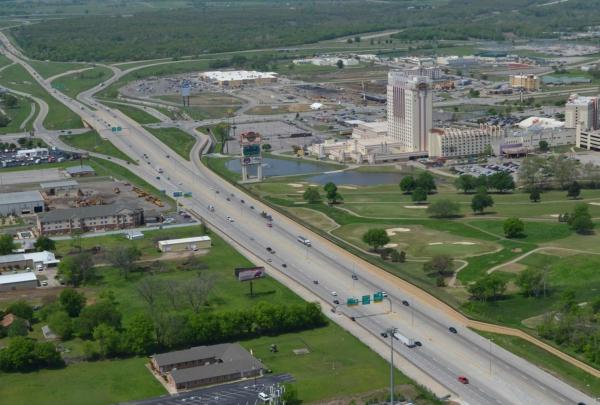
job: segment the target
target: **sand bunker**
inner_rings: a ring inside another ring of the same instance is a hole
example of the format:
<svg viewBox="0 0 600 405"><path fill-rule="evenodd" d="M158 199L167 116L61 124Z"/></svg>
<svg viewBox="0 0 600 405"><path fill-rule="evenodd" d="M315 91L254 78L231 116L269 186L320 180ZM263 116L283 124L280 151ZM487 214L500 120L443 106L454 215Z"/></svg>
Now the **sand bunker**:
<svg viewBox="0 0 600 405"><path fill-rule="evenodd" d="M410 232L410 229L408 228L390 228L385 230L388 236L393 236L397 234L395 233Z"/></svg>
<svg viewBox="0 0 600 405"><path fill-rule="evenodd" d="M436 245L443 245L443 242L431 242L427 244L431 246Z"/></svg>
<svg viewBox="0 0 600 405"><path fill-rule="evenodd" d="M389 243L383 246L385 248L394 248L398 246L398 244L394 243Z"/></svg>
<svg viewBox="0 0 600 405"><path fill-rule="evenodd" d="M358 187L350 186L346 186L342 185L337 187L340 189L356 190L357 188Z"/></svg>
<svg viewBox="0 0 600 405"><path fill-rule="evenodd" d="M474 245L477 243L464 241L460 241L458 242L454 242L451 244L456 245Z"/></svg>
<svg viewBox="0 0 600 405"><path fill-rule="evenodd" d="M550 214L549 216L553 218L559 218L560 216L560 214Z"/></svg>
<svg viewBox="0 0 600 405"><path fill-rule="evenodd" d="M425 209L429 208L425 205L406 205L408 206L404 206L404 208L415 209Z"/></svg>
<svg viewBox="0 0 600 405"><path fill-rule="evenodd" d="M589 204L591 205L600 206L600 202L590 202Z"/></svg>
<svg viewBox="0 0 600 405"><path fill-rule="evenodd" d="M295 183L288 183L287 185L295 188L300 188L305 186L303 184Z"/></svg>
<svg viewBox="0 0 600 405"><path fill-rule="evenodd" d="M297 191L295 192L298 193L302 194L305 192L302 190Z"/></svg>

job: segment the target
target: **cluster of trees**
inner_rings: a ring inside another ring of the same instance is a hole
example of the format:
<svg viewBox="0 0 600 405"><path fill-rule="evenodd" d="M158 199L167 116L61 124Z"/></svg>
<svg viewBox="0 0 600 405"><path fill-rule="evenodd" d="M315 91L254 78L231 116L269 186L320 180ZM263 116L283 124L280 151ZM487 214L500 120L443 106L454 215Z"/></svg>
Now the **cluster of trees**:
<svg viewBox="0 0 600 405"><path fill-rule="evenodd" d="M483 190L487 191L494 190L499 193L503 193L514 190L516 187L513 177L507 172L503 171L499 171L489 176L481 175L477 177L467 174L460 175L455 181L455 186L457 190L462 190L465 194L470 192Z"/></svg>
<svg viewBox="0 0 600 405"><path fill-rule="evenodd" d="M7 314L11 314L16 317L11 324L7 327L0 325L0 338L8 337L25 336L27 335L30 329L31 322L33 322L34 316L32 307L23 301L18 301L11 304L4 312L0 311L0 319Z"/></svg>
<svg viewBox="0 0 600 405"><path fill-rule="evenodd" d="M582 354L591 362L600 366L600 297L597 296L585 305L579 305L576 299L577 297L574 291L566 290L561 296L557 303L557 309L549 313L538 327L538 331L541 337L554 341L558 345Z"/></svg>
<svg viewBox="0 0 600 405"><path fill-rule="evenodd" d="M427 201L428 194L433 193L437 188L433 175L426 171L422 171L415 177L411 175L405 176L402 179L399 185L400 188L404 193L411 194L411 198L413 202L420 203Z"/></svg>
<svg viewBox="0 0 600 405"><path fill-rule="evenodd" d="M238 2L230 8L216 2L210 5L204 1L201 5L180 10L166 10L138 13L133 16L120 16L90 15L64 19L63 25L50 18L34 29L19 27L11 31L25 51L37 59L94 61L105 60L136 60L166 57L177 57L199 54L263 48L269 48L309 43L363 32L376 31L397 26L399 12L406 8L396 3L378 5L366 10L361 1L346 1L343 8L334 2L315 3L306 1L295 2L293 9L280 2L264 1L260 2ZM107 32L111 35L100 35Z"/></svg>
<svg viewBox="0 0 600 405"><path fill-rule="evenodd" d="M336 204L343 200L342 195L338 191L337 185L332 182L328 182L323 188L327 201L331 204ZM322 202L322 198L318 188L310 186L306 189L303 194L303 199L310 204L314 204Z"/></svg>
<svg viewBox="0 0 600 405"><path fill-rule="evenodd" d="M494 205L493 199L484 189L480 189L473 197L471 203L471 207L474 213L481 214L485 211L485 209Z"/></svg>
<svg viewBox="0 0 600 405"><path fill-rule="evenodd" d="M589 209L587 205L583 203L576 205L571 213L568 212L560 215L559 214L558 221L567 223L570 227L572 229L579 234L589 234L593 232L594 225Z"/></svg>
<svg viewBox="0 0 600 405"><path fill-rule="evenodd" d="M439 199L431 203L427 208L427 212L430 216L440 218L450 218L458 216L460 212L460 204L449 199L443 198L445 199Z"/></svg>
<svg viewBox="0 0 600 405"><path fill-rule="evenodd" d="M37 138L26 137L22 137L17 140L17 142L21 148L45 147L45 144L41 139Z"/></svg>
<svg viewBox="0 0 600 405"><path fill-rule="evenodd" d="M453 275L454 271L454 261L452 257L448 255L444 254L434 256L428 261L423 264L423 269L426 274L431 277L436 277L436 284L441 287L445 285L445 278Z"/></svg>
<svg viewBox="0 0 600 405"><path fill-rule="evenodd" d="M0 101L5 108L8 109L15 108L18 104L18 99L11 94L7 93L0 94ZM4 114L0 111L0 127L5 127L9 125L11 121L11 119L8 115Z"/></svg>
<svg viewBox="0 0 600 405"><path fill-rule="evenodd" d="M496 273L491 274L479 279L472 284L469 285L467 289L472 299L485 302L499 299L503 297L506 291L508 281Z"/></svg>
<svg viewBox="0 0 600 405"><path fill-rule="evenodd" d="M107 358L116 356L143 355L158 350L174 349L194 345L212 344L264 335L272 335L314 328L326 325L326 320L317 304L311 303L284 305L261 302L251 308L242 310L217 312L200 311L212 284L204 282L198 283L193 279L176 283L140 282L137 292L148 305L148 311L135 314L124 325L118 303L110 291L101 294L95 302L88 305L84 294L74 289L68 288L62 291L57 300L46 305L39 311L39 317L47 322L51 330L64 341L77 337L85 340L83 351L87 359ZM21 371L42 367L51 367L63 364L53 345L36 342L26 338L27 331L11 338L8 349L0 351L0 369L8 371ZM33 309L27 303L21 302L13 305L6 310L25 319L33 319ZM28 357L14 358L25 354L17 352L25 347L31 348ZM55 355L48 356L50 347Z"/></svg>
<svg viewBox="0 0 600 405"><path fill-rule="evenodd" d="M393 262L397 262L402 263L406 261L406 253L403 251L399 251L390 247L383 247L390 242L390 238L385 229L379 228L371 228L362 235L362 239L367 245L372 246L373 251L378 252L383 260L390 260Z"/></svg>
<svg viewBox="0 0 600 405"><path fill-rule="evenodd" d="M600 167L590 162L581 165L577 160L571 159L566 156L552 156L548 157L540 156L531 156L524 159L519 169L519 179L525 189L531 191L535 190L554 189L567 190L569 197L575 198L578 197L582 188L600 188Z"/></svg>
<svg viewBox="0 0 600 405"><path fill-rule="evenodd" d="M31 371L43 368L55 368L64 366L64 362L53 344L48 342L37 342L24 336L19 336L11 339L6 347L0 351L0 370L7 372L18 372Z"/></svg>
<svg viewBox="0 0 600 405"><path fill-rule="evenodd" d="M287 55L283 57L274 54L266 53L259 54L247 57L243 55L235 55L228 59L216 59L209 62L208 66L212 69L220 69L233 67L239 69L246 68L256 70L270 70L272 71L277 70L277 61L288 59Z"/></svg>

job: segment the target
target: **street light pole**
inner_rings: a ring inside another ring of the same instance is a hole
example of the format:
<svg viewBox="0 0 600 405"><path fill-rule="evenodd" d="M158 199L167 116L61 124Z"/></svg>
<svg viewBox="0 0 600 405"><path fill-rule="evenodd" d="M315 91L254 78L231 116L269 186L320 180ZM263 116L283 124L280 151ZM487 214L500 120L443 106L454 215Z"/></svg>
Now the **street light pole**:
<svg viewBox="0 0 600 405"><path fill-rule="evenodd" d="M489 341L489 374L492 375L492 343L493 339L490 338Z"/></svg>
<svg viewBox="0 0 600 405"><path fill-rule="evenodd" d="M394 351L393 347L394 333L398 331L397 330L396 328L391 328L387 330L390 338L390 352L391 354L390 359L391 357L390 366L390 404L393 405L394 403Z"/></svg>

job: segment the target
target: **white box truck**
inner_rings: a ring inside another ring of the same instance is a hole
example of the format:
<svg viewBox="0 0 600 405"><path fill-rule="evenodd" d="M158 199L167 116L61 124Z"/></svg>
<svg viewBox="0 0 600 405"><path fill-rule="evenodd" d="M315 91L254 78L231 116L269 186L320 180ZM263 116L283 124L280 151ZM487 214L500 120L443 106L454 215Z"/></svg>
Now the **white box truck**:
<svg viewBox="0 0 600 405"><path fill-rule="evenodd" d="M406 346L411 348L415 346L415 342L414 339L410 338L407 337L397 332L396 331L393 335L393 337L400 341L402 343Z"/></svg>

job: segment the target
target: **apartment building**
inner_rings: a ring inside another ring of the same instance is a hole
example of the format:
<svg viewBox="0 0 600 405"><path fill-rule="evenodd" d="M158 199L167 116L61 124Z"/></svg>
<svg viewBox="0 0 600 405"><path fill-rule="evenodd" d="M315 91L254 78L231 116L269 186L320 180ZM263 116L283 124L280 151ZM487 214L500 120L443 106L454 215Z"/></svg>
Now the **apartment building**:
<svg viewBox="0 0 600 405"><path fill-rule="evenodd" d="M75 231L87 232L90 231L104 231L130 228L143 225L144 221L144 216L143 209L119 204L112 204L110 205L100 205L66 209L51 211L37 215L37 229L40 235L51 235L71 233Z"/></svg>
<svg viewBox="0 0 600 405"><path fill-rule="evenodd" d="M540 87L540 80L538 76L532 74L524 75L510 75L510 85L512 88L521 89L527 91L538 91Z"/></svg>

